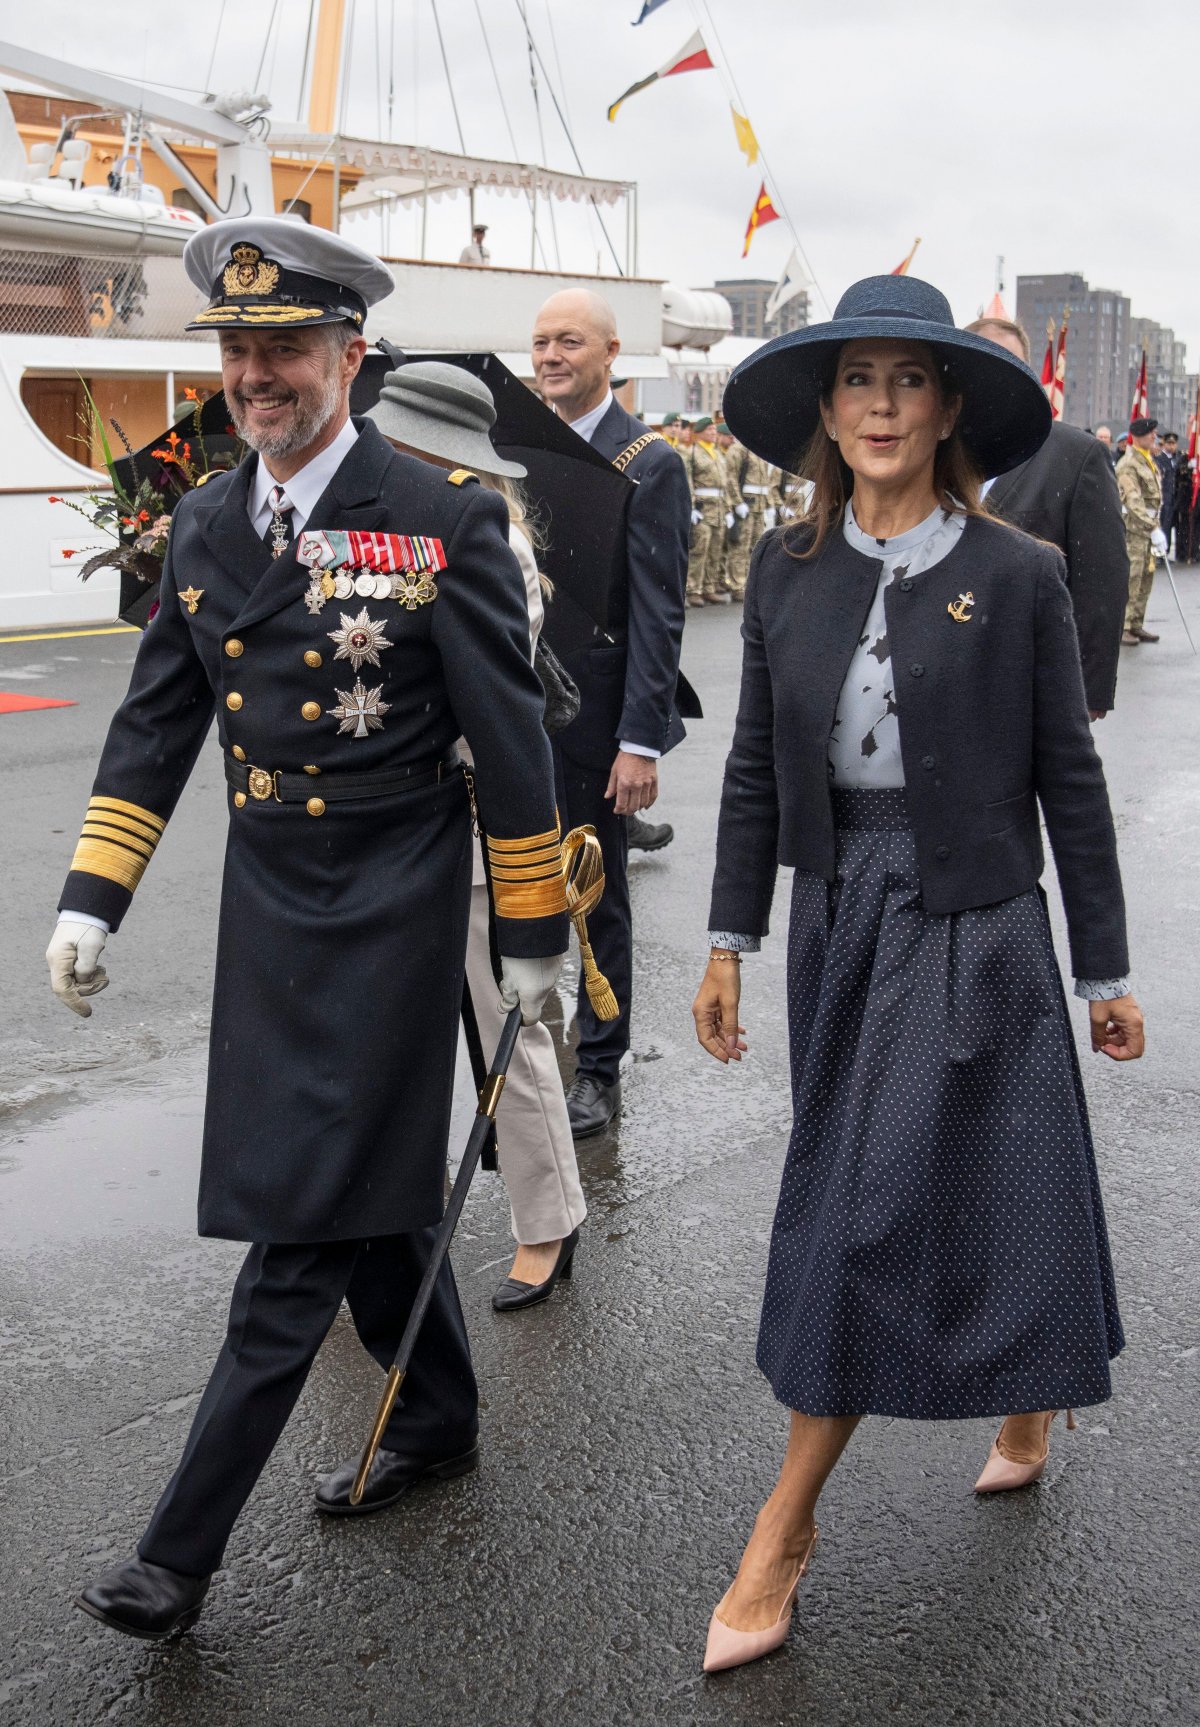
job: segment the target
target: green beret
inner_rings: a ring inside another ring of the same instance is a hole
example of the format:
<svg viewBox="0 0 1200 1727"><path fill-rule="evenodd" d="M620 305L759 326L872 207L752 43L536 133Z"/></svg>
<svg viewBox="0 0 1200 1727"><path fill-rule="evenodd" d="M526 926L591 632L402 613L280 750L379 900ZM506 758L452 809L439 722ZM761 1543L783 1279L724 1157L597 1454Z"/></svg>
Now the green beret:
<svg viewBox="0 0 1200 1727"><path fill-rule="evenodd" d="M703 416L691 422L693 431L699 432L707 429L713 426L714 422L711 416Z"/></svg>

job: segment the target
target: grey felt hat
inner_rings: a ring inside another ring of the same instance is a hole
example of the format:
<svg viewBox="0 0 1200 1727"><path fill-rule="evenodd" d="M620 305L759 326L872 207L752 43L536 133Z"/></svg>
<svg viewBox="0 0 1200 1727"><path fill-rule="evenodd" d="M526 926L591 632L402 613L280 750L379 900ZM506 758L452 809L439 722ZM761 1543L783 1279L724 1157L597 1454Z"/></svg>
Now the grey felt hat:
<svg viewBox="0 0 1200 1727"><path fill-rule="evenodd" d="M368 414L384 436L409 448L478 471L518 479L526 477L527 468L499 456L488 435L497 418L493 397L487 386L467 370L446 362L415 362L386 374L379 400Z"/></svg>

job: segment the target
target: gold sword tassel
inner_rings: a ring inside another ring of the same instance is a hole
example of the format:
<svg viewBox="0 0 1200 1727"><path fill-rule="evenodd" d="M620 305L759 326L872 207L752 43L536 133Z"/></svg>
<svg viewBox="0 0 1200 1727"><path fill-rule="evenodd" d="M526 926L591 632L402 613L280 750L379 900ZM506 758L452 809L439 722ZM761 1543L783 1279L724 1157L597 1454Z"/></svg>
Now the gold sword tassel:
<svg viewBox="0 0 1200 1727"><path fill-rule="evenodd" d="M608 1021L616 1019L620 1010L608 980L598 968L588 937L586 914L597 905L604 892L605 878L601 848L593 826L587 825L571 829L562 841L562 868L568 912L579 941L586 988L591 1005L599 1020Z"/></svg>

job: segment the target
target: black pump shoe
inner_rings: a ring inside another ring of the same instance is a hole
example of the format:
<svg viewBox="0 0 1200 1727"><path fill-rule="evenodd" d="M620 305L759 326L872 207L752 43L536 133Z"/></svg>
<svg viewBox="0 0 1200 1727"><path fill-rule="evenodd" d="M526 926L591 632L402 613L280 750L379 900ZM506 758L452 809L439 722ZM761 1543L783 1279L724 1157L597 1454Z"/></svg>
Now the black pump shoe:
<svg viewBox="0 0 1200 1727"><path fill-rule="evenodd" d="M555 1266L547 1279L541 1283L533 1285L508 1277L492 1296L492 1308L499 1313L527 1308L546 1300L560 1281L568 1281L573 1275L573 1259L579 1237L579 1231L577 1226L561 1243Z"/></svg>
<svg viewBox="0 0 1200 1727"><path fill-rule="evenodd" d="M102 1623L125 1634L147 1640L158 1640L191 1627L199 1617L211 1578L186 1576L137 1557L105 1572L76 1596L75 1605Z"/></svg>

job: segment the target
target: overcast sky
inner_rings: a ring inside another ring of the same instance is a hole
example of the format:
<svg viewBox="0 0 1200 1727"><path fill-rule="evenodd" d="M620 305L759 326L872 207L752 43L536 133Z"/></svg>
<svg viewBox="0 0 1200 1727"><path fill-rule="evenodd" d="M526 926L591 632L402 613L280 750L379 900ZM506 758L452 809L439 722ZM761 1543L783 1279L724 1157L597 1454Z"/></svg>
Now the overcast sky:
<svg viewBox="0 0 1200 1727"><path fill-rule="evenodd" d="M921 235L914 271L945 290L960 322L974 316L993 291L997 254L1005 256L1006 300L1014 308L1016 275L1070 270L1131 296L1134 314L1169 324L1188 342L1190 368L1200 359L1199 228L1194 218L1187 101L1200 60L1200 8L1191 3L1148 12L1116 0L766 0L706 0L667 0L642 27L630 28L641 0L436 0L467 151L502 156L517 156L572 168L571 151L543 80L541 149L521 13L523 8L589 174L639 182L641 273L699 286L724 276L776 276L792 245L785 221L762 230L743 264L741 242L762 171L738 153L729 112L730 78L742 94L782 201L829 302L859 276L891 270ZM262 80L280 116L297 117L309 0L214 0L205 8L97 7L88 0L41 0L37 8L7 10L7 39L126 77L145 76L190 90L254 86L266 43ZM353 36L344 130L387 137L391 85L391 137L455 149L459 141L435 33L433 0L347 0ZM496 263L529 263L529 215L520 202L486 195L478 201ZM719 70L676 76L633 97L610 125L606 105L680 49L699 23ZM592 270L608 248L587 211L559 206L557 244L563 267ZM430 255L454 258L466 237L466 200L441 205L430 219ZM416 216L400 212L391 221L391 252L414 256L420 239ZM507 105L506 123L479 20L481 13ZM555 263L555 237L546 223L538 262ZM348 236L372 244L373 219L346 227ZM624 222L616 211L609 224L623 258Z"/></svg>

